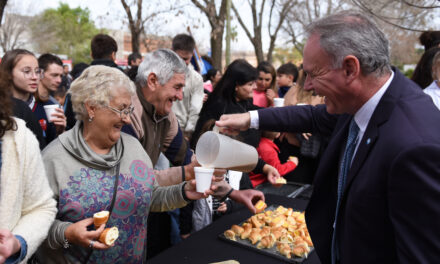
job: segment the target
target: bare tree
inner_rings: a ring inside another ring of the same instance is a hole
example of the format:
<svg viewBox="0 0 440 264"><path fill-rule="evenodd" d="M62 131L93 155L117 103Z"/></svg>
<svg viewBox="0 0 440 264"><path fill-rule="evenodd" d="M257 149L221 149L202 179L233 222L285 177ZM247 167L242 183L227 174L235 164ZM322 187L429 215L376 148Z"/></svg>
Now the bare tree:
<svg viewBox="0 0 440 264"><path fill-rule="evenodd" d="M191 0L191 2L205 14L208 20L211 27L211 33L210 37L211 47L211 55L213 62L213 66L217 69L222 69L222 59L223 37L225 27L226 11L226 0L221 0L220 7L218 13L216 7L215 0Z"/></svg>
<svg viewBox="0 0 440 264"><path fill-rule="evenodd" d="M283 31L289 35L290 41L289 41L298 51L302 52L304 45L303 41L303 37L306 26L315 20L329 15L333 13L343 9L346 5L346 1L342 0L327 0L315 1L301 0L296 4L295 8L291 10L288 15L286 22L283 26Z"/></svg>
<svg viewBox="0 0 440 264"><path fill-rule="evenodd" d="M0 45L4 52L14 49L24 44L22 37L25 33L26 29L26 25L25 21L29 21L30 18L18 14L6 13L5 16L5 20L0 30Z"/></svg>
<svg viewBox="0 0 440 264"><path fill-rule="evenodd" d="M436 15L438 18L438 13L434 13L440 6L439 0L363 0L351 0L352 4L376 19L376 20L400 29L420 32L426 30L427 23L429 23Z"/></svg>
<svg viewBox="0 0 440 264"><path fill-rule="evenodd" d="M128 24L131 34L131 38L132 52L140 52L141 37L147 37L145 24L146 25L148 21L150 23L153 19L162 14L171 12L174 10L179 10L183 6L178 6L171 3L166 7L163 1L160 4L156 1L133 0L129 2L128 0L121 0L121 4L122 4L128 19ZM146 6L143 5L144 1L148 5ZM162 7L159 10L158 7Z"/></svg>
<svg viewBox="0 0 440 264"><path fill-rule="evenodd" d="M262 36L262 31L265 21L263 21L266 5L266 1L262 0L258 9L256 0L252 0L249 4L252 12L253 36L241 16L239 11L233 3L232 8L239 23L254 47L254 48L258 63L264 61L263 43ZM286 18L293 8L297 3L297 0L273 0L268 3L270 5L269 9L268 24L267 26L270 40L266 60L272 63L272 54L275 47L275 42L279 32Z"/></svg>

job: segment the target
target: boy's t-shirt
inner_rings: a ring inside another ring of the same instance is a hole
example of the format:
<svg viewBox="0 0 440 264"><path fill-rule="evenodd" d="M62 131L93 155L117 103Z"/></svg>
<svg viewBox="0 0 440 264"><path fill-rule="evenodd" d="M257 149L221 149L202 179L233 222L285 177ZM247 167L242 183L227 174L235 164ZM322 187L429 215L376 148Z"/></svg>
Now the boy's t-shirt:
<svg viewBox="0 0 440 264"><path fill-rule="evenodd" d="M279 98L284 98L284 97L287 92L291 87L292 86L281 86L280 88L279 86L278 94Z"/></svg>

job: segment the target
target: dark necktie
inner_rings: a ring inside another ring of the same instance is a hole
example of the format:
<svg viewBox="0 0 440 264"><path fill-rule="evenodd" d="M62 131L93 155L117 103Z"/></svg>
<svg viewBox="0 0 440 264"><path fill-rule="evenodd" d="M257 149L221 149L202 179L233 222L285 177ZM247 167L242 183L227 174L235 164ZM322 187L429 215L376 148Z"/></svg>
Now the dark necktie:
<svg viewBox="0 0 440 264"><path fill-rule="evenodd" d="M336 238L336 233L338 218L338 214L340 207L343 192L345 185L347 175L349 170L351 166L351 163L353 156L357 143L357 137L359 132L359 128L353 118L350 123L348 137L344 153L342 157L340 172L338 180L337 201L335 216L333 227L333 231L331 249L332 264L335 264L338 259L339 261L339 251L338 242Z"/></svg>

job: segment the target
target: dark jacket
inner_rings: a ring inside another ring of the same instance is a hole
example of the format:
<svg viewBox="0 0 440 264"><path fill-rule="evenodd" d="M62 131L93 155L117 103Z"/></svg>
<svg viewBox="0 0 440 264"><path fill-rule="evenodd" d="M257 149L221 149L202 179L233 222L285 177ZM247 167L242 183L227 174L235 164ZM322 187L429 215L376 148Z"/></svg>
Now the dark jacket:
<svg viewBox="0 0 440 264"><path fill-rule="evenodd" d="M46 146L46 142L43 136L43 133L41 127L36 118L27 104L21 100L20 100L16 98L12 97L13 110L13 114L14 116L24 120L26 122L26 126L33 132L39 142L40 151L41 150Z"/></svg>
<svg viewBox="0 0 440 264"><path fill-rule="evenodd" d="M440 229L438 225L440 217L440 168L439 164L440 150L440 113L431 100L420 88L396 70L394 78L376 108L365 131L348 172L338 217L337 237L339 241L340 255L340 263L437 263L440 258ZM347 115L331 115L326 112L325 106L292 106L289 107L259 110L260 128L294 132L311 132L330 136L329 143L323 155L314 179L314 191L306 211L306 221L316 250L322 263L331 263L331 242L336 209L338 173L341 154L347 138L349 123L353 116Z"/></svg>

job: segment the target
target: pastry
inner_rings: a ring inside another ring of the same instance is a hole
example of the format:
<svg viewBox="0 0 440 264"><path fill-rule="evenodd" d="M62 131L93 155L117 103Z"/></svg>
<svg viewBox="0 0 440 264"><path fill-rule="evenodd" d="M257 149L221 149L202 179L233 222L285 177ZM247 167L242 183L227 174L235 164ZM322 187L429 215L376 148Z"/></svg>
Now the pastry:
<svg viewBox="0 0 440 264"><path fill-rule="evenodd" d="M117 227L112 227L110 228L106 228L101 234L99 238L99 241L102 243L106 244L107 246L111 246L117 239L119 235L119 232Z"/></svg>
<svg viewBox="0 0 440 264"><path fill-rule="evenodd" d="M226 230L224 233L225 237L231 240L236 241L235 236L235 232L233 230L229 229L230 230Z"/></svg>
<svg viewBox="0 0 440 264"><path fill-rule="evenodd" d="M102 211L95 213L93 216L93 218L95 229L98 229L102 224L106 224L108 220L109 216L109 211Z"/></svg>
<svg viewBox="0 0 440 264"><path fill-rule="evenodd" d="M241 235L241 234L244 230L244 228L238 225L233 225L231 228L232 232L233 230L234 232L237 236Z"/></svg>
<svg viewBox="0 0 440 264"><path fill-rule="evenodd" d="M287 183L286 179L285 179L281 177L280 177L276 179L275 183L278 184L286 184Z"/></svg>
<svg viewBox="0 0 440 264"><path fill-rule="evenodd" d="M256 213L260 213L264 211L266 209L267 205L263 200L259 200L255 205L256 211Z"/></svg>
<svg viewBox="0 0 440 264"><path fill-rule="evenodd" d="M277 249L281 254L285 256L289 259L291 258L292 249L288 243L278 242L277 243Z"/></svg>

